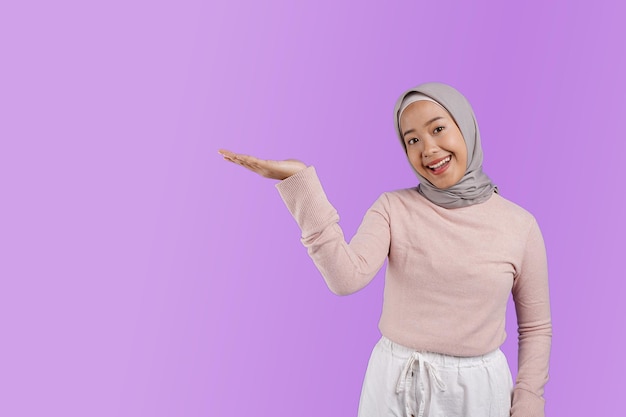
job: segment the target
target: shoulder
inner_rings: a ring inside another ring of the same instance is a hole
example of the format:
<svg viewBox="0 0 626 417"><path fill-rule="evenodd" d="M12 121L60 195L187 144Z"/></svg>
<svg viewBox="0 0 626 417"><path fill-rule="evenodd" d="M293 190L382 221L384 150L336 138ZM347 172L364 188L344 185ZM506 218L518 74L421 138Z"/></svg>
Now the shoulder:
<svg viewBox="0 0 626 417"><path fill-rule="evenodd" d="M494 193L494 194L487 202L492 215L501 220L519 228L528 230L530 228L537 227L537 222L533 214L519 205L503 197L499 194Z"/></svg>
<svg viewBox="0 0 626 417"><path fill-rule="evenodd" d="M384 199L392 205L402 205L409 204L413 205L423 203L425 199L417 190L417 187L413 187L411 188L399 189L391 191L385 192L380 196L380 199Z"/></svg>
<svg viewBox="0 0 626 417"><path fill-rule="evenodd" d="M417 187L410 188L400 189L385 192L380 195L378 202L383 204L392 212L398 213L409 212L420 212L428 206L432 204L417 191Z"/></svg>

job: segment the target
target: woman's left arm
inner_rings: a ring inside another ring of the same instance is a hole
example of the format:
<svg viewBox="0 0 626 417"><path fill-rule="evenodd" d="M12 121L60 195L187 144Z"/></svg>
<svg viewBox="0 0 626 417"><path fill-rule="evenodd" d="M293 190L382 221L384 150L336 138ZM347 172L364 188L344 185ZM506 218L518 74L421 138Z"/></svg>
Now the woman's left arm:
<svg viewBox="0 0 626 417"><path fill-rule="evenodd" d="M513 396L511 416L516 417L541 417L545 416L543 394L545 385L548 379L549 362L552 332L546 252L542 234L534 218L528 234L522 261L513 285L513 296L517 315L519 339L518 364L518 373Z"/></svg>

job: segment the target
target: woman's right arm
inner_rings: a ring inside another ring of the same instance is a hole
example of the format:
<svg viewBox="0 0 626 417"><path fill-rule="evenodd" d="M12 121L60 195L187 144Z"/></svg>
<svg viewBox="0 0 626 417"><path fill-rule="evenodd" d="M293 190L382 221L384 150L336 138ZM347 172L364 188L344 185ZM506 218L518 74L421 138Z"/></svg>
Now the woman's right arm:
<svg viewBox="0 0 626 417"><path fill-rule="evenodd" d="M338 224L339 218L337 212L328 200L314 169L297 160L276 161L260 159L220 149L219 153L227 160L242 166L265 177L281 180L276 186L289 210L300 227L302 234L302 242L307 249L310 256L323 276L330 290L339 295L351 294L365 287L372 279L381 267L389 252L390 239L388 199L385 195L381 196L367 212L356 234L349 243L345 240L343 232Z"/></svg>
<svg viewBox="0 0 626 417"><path fill-rule="evenodd" d="M307 249L310 256L323 276L330 290L339 295L351 294L365 287L373 278L383 264L389 252L390 238L388 201L385 195L381 196L367 212L357 232L350 242L346 242L343 232L338 223L339 217L336 210L328 200L316 173L315 168L311 166L282 181L276 185L285 203L302 231L302 242Z"/></svg>

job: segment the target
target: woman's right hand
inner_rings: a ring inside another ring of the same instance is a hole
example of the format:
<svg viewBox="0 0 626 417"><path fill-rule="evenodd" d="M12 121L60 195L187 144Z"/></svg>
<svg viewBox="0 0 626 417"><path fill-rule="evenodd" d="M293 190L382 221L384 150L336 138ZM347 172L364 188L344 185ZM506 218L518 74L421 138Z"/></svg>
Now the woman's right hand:
<svg viewBox="0 0 626 417"><path fill-rule="evenodd" d="M283 180L306 168L306 164L298 160L292 159L278 161L276 160L264 160L251 156L242 154L238 154L227 150L222 149L218 151L223 157L226 160L242 166L264 177L280 180Z"/></svg>

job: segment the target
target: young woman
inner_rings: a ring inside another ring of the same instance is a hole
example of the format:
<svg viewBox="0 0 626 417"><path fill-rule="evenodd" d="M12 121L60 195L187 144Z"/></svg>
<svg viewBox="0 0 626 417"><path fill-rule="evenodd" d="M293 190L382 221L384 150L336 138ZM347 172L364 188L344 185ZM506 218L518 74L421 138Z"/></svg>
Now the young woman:
<svg viewBox="0 0 626 417"><path fill-rule="evenodd" d="M302 241L332 291L338 294L351 294L367 285L388 257L382 317L379 324L382 337L373 350L364 381L359 408L360 417L402 416L459 417L544 417L543 387L547 381L551 338L551 325L545 248L539 227L531 214L497 194L497 189L482 169L482 151L477 123L471 105L457 90L445 84L427 83L405 92L396 103L394 114L395 126L409 161L420 180L419 187L383 193L367 212L355 236L347 243L339 226L337 213L326 197L314 168L296 160L271 161L221 150L224 159L241 165L263 176L280 180L276 187L302 230ZM505 339L505 314L508 296L513 293L519 328L518 376L514 387L506 359L499 348Z"/></svg>

